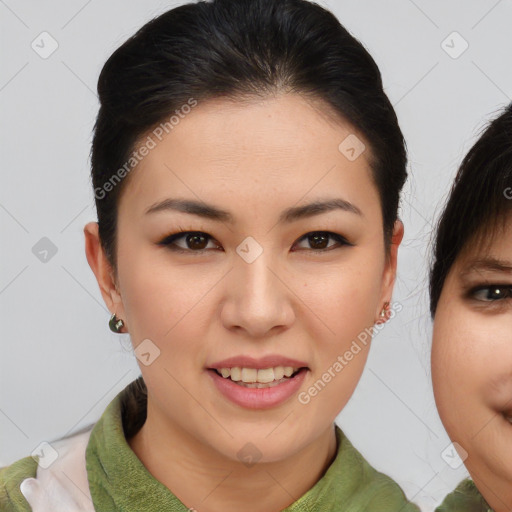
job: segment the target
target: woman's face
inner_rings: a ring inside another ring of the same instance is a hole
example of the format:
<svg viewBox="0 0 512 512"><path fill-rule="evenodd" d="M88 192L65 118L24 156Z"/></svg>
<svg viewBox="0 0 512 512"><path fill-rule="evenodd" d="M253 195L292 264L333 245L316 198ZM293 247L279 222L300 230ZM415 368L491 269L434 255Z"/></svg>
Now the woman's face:
<svg viewBox="0 0 512 512"><path fill-rule="evenodd" d="M121 197L118 214L118 292L113 289L103 295L111 310L124 320L139 358L139 366L149 391L148 418L165 431L177 432L236 461L240 448L250 442L258 448L262 461L280 460L306 446L327 431L352 394L365 364L370 343L353 345L359 334L373 325L392 290L398 246L404 230L398 221L389 260L385 256L381 207L368 162L370 151L368 147L358 157L363 140L348 123L329 121L300 96L286 95L246 104L216 100L198 105L159 141L153 134L156 144L137 167ZM286 378L279 386L247 387L230 379L252 380L257 376L260 381ZM290 380L282 375L285 367L304 368ZM189 213L170 207L177 200L190 202ZM229 378L222 377L213 368L230 368ZM328 202L331 207L306 207L316 202ZM180 230L197 233L169 238Z"/></svg>
<svg viewBox="0 0 512 512"><path fill-rule="evenodd" d="M470 474L488 502L497 511L511 510L512 504L512 368L512 223L509 219L504 230L499 232L493 240L488 254L479 253L475 244L458 258L448 275L441 294L434 321L432 357L432 374L436 401L441 418L451 439L462 447L462 457Z"/></svg>

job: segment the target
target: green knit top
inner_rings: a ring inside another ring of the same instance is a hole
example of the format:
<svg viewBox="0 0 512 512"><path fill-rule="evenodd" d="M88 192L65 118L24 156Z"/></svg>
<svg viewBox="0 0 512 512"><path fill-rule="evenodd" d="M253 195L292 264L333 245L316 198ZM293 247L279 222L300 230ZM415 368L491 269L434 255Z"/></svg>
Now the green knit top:
<svg viewBox="0 0 512 512"><path fill-rule="evenodd" d="M136 385L139 377L118 394L108 405L98 421L92 426L85 450L84 481L89 483L89 489L82 489L79 498L87 503L82 507L75 505L76 510L94 510L104 512L187 512L192 505L186 506L174 495L172 491L151 475L127 443L125 432L133 432L134 426L126 423L138 417L137 430L144 423L146 411L145 397L135 400L127 400L127 390L140 389ZM372 467L352 445L340 428L336 424L337 455L322 477L304 494L286 508L284 512L373 512L419 512L419 508L407 500L400 487L390 478ZM33 510L19 486L26 479L37 478L38 456L23 458L0 470L0 511L5 512L28 512ZM48 494L53 500L52 512L59 512L67 502L66 489L78 493L65 479L61 479L62 487L56 487ZM39 467L40 473L48 470ZM39 489L39 494L47 492Z"/></svg>
<svg viewBox="0 0 512 512"><path fill-rule="evenodd" d="M488 505L472 480L468 479L464 479L453 492L446 496L441 506L438 507L435 512L494 512L489 505Z"/></svg>

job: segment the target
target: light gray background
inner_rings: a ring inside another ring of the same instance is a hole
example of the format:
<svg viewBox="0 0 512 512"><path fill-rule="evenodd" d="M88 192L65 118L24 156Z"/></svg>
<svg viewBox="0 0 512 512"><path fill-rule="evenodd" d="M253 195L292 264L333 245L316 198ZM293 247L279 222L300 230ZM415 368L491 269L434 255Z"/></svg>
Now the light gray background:
<svg viewBox="0 0 512 512"><path fill-rule="evenodd" d="M1 160L0 219L2 239L0 274L1 339L0 372L0 467L30 454L41 441L50 440L97 420L110 400L140 373L126 335L116 336L107 329L108 313L84 254L83 225L96 218L89 176L89 154L92 129L98 106L95 90L98 74L107 57L127 38L151 18L182 2L155 0L71 0L65 1L0 0L1 73L0 78ZM371 464L393 477L422 509L429 512L466 474L464 468L454 469L440 455L450 442L438 418L431 390L429 363L431 324L428 313L426 272L433 221L464 153L470 148L484 122L509 101L512 92L511 35L512 3L506 0L328 0L318 2L332 9L344 25L363 42L380 66L388 95L395 106L409 149L409 180L404 193L401 214L406 233L399 255L399 276L393 299L405 307L375 338L368 364L357 391L337 421ZM43 31L48 31L60 46L49 58L43 59L30 46ZM58 252L44 264L31 250L42 237L50 238ZM451 32L457 31L470 47L456 59L464 42Z"/></svg>

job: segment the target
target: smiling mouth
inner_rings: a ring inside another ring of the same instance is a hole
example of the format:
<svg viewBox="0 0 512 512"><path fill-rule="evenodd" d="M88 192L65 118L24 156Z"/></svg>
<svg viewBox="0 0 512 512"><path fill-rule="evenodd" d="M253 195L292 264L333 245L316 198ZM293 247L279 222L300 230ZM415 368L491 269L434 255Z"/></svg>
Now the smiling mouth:
<svg viewBox="0 0 512 512"><path fill-rule="evenodd" d="M287 381L292 379L302 371L307 371L308 367L301 367L299 368L278 366L277 367L262 369L234 367L233 368L209 369L209 371L213 371L223 378L243 387L260 389L274 387Z"/></svg>

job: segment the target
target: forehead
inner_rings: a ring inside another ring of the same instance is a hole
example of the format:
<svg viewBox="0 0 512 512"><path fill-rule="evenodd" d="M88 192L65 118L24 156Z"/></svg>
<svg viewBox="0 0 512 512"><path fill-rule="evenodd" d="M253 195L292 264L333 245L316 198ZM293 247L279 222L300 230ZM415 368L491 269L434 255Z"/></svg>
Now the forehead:
<svg viewBox="0 0 512 512"><path fill-rule="evenodd" d="M232 198L233 204L245 197L249 202L264 194L260 201L296 202L307 195L318 196L334 190L345 193L344 200L356 203L379 201L370 168L371 150L361 134L350 123L333 114L322 101L312 102L298 95L286 94L281 96L249 101L212 100L199 104L188 113L176 118L174 127L158 137L151 131L141 138L142 144L150 138L153 147L137 165L121 198L120 211L123 203L139 214L151 203L169 196L178 195L207 201L208 197ZM347 145L353 150L347 157Z"/></svg>

